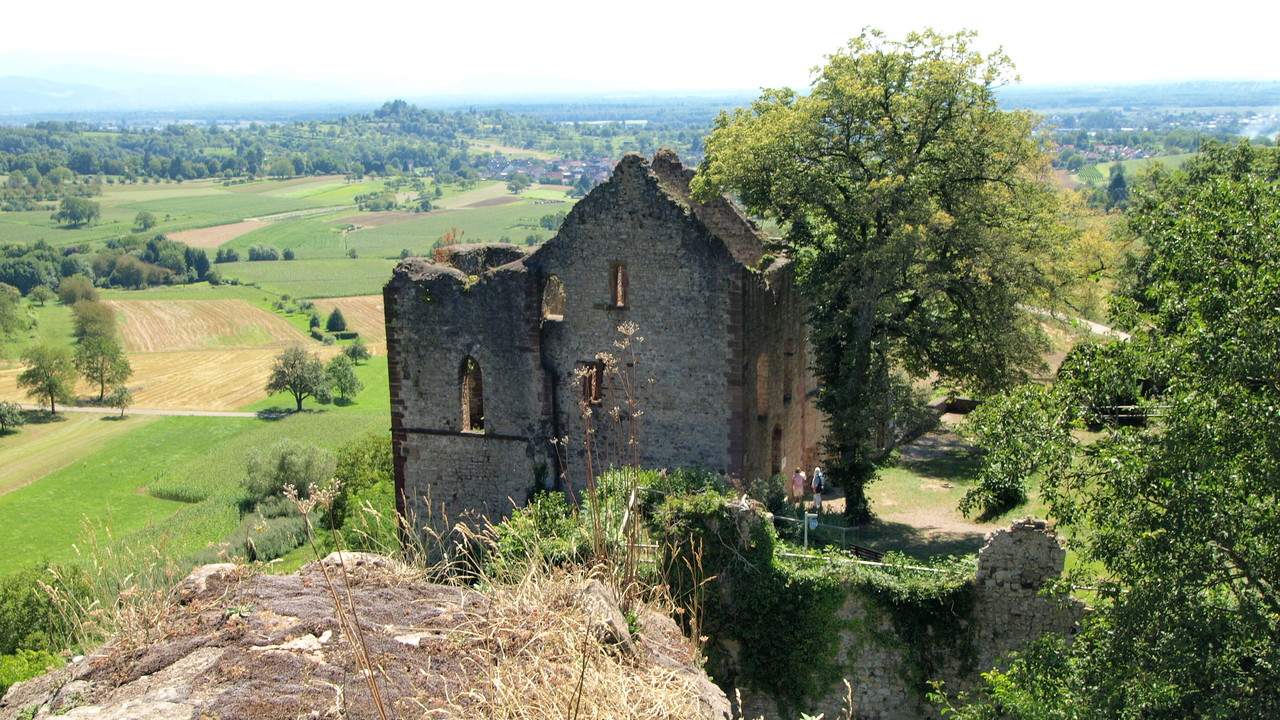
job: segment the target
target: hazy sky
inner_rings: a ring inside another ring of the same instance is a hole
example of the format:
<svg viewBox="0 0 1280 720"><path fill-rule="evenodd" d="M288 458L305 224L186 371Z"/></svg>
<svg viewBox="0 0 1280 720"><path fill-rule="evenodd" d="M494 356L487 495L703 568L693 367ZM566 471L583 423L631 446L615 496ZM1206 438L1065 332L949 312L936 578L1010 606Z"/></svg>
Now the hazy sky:
<svg viewBox="0 0 1280 720"><path fill-rule="evenodd" d="M70 0L53 7L33 2L8 3L4 51L57 51L40 61L73 61L167 72L240 76L248 74L337 82L376 93L405 95L464 92L737 89L808 84L809 70L867 26L880 27L896 38L927 25L949 33L963 27L979 31L983 46L1001 45L1016 64L1024 84L1072 82L1119 82L1194 78L1278 80L1280 73L1271 48L1280 11L1216 8L1132 1L1103 4L958 1L874 2L794 0L766 3L708 3L697 0L518 2L504 0L308 3L250 0L207 2ZM23 71L0 60L0 76Z"/></svg>

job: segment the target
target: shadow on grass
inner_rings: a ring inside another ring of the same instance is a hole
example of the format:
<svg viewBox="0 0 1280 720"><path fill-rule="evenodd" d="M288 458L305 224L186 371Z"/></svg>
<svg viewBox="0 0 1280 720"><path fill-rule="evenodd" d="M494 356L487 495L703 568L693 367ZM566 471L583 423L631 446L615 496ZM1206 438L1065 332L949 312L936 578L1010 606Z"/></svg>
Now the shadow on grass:
<svg viewBox="0 0 1280 720"><path fill-rule="evenodd" d="M23 410L22 412L25 420L25 424L46 424L56 422L67 422L67 417L63 414L50 413L48 410Z"/></svg>
<svg viewBox="0 0 1280 720"><path fill-rule="evenodd" d="M130 417L127 415L107 415L100 418L101 421L110 422L118 422L123 421L128 419Z"/></svg>
<svg viewBox="0 0 1280 720"><path fill-rule="evenodd" d="M905 523L876 520L869 525L850 532L850 539L857 544L884 552L895 551L920 559L941 555L960 555L976 553L984 544L986 533L978 530L967 532L938 532L928 527L916 527Z"/></svg>
<svg viewBox="0 0 1280 720"><path fill-rule="evenodd" d="M275 421L280 420L295 414L299 414L294 408L276 407L262 409L256 412L257 418L262 420ZM311 411L303 410L302 413L315 412Z"/></svg>
<svg viewBox="0 0 1280 720"><path fill-rule="evenodd" d="M970 484L975 481L981 465L981 454L977 451L954 451L949 454L925 460L913 461L901 461L900 466L917 474L954 482L960 484Z"/></svg>

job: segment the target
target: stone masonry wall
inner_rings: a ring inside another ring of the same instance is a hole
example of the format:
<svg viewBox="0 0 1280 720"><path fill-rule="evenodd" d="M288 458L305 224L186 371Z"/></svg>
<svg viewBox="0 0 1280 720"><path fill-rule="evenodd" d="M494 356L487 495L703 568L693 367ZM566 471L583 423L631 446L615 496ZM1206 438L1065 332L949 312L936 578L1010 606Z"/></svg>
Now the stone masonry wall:
<svg viewBox="0 0 1280 720"><path fill-rule="evenodd" d="M576 491L586 488L588 473L636 461L649 468L699 467L747 479L771 473L773 459L812 468L824 428L813 404L805 328L805 305L784 262L758 272L765 237L725 198L699 204L689 196L691 173L668 150L651 161L633 153L617 164L613 176L572 208L555 237L530 254L507 243L450 247L438 263L411 257L400 264L384 289L397 486L415 513L443 503L454 516L464 509L495 520L526 499L538 474L562 490L561 477ZM600 353L610 353L632 386L624 391L617 378L606 377L598 397L588 403L592 458L588 465L581 370L594 366ZM467 357L479 365L483 382L483 429L464 423L462 366ZM616 347L623 324L635 328L636 357ZM635 446L629 445L628 399L641 411Z"/></svg>
<svg viewBox="0 0 1280 720"><path fill-rule="evenodd" d="M540 352L536 321L536 293L526 270L517 263L481 275L472 286L458 269L413 259L400 263L384 292L392 390L392 427L399 496L407 498L409 512L420 521L439 517L440 502L457 513L462 507L496 520L508 513L511 501L523 503L534 483L534 467L547 459L534 455L528 438L541 435L541 393L537 377ZM479 365L483 392L483 433L473 432L462 424L462 363L469 356ZM401 485L406 476L415 481ZM427 509L428 497L435 509Z"/></svg>
<svg viewBox="0 0 1280 720"><path fill-rule="evenodd" d="M728 335L736 281L742 268L689 210L666 192L640 156L630 155L618 165L611 180L595 190L569 213L558 234L525 261L542 285L553 275L563 284L567 300L562 318L543 322L543 365L557 399L555 425L569 440L567 476L577 488L585 484L584 430L579 403L583 393L573 370L605 351L626 359L612 343L623 338L616 329L625 322L635 323L642 341L634 371L636 400L641 413L638 446L641 464L648 467L702 466L719 472L729 466L729 423L732 409L725 389L731 367ZM603 400L593 406L595 462L624 462L625 445L609 415L615 408L626 409L624 393L606 382ZM620 264L626 268L625 303L614 304L614 271Z"/></svg>
<svg viewBox="0 0 1280 720"><path fill-rule="evenodd" d="M1026 518L992 534L979 555L978 569L973 580L978 598L969 622L973 625L976 660L974 671L959 676L955 662L942 678L949 692L971 686L983 672L995 667L1008 653L1047 633L1074 634L1084 611L1082 603L1068 596L1041 595L1045 582L1061 573L1065 552L1043 521ZM938 713L908 688L903 672L904 654L887 617L870 607L855 590L850 592L838 615L855 626L863 625L863 632L847 631L841 634L840 659L851 687L855 717L867 720L913 720L938 717ZM836 718L846 706L848 690L840 682L807 712ZM778 717L778 709L769 698L743 690L742 717Z"/></svg>
<svg viewBox="0 0 1280 720"><path fill-rule="evenodd" d="M744 438L745 442L744 478L769 477L776 470L789 477L796 467L802 467L808 475L820 461L822 440L825 435L825 420L812 401L818 384L810 369L811 359L806 321L808 304L795 287L794 272L785 262L778 262L766 272L751 275L744 290L744 316L751 319L744 329L744 356L742 360L745 402Z"/></svg>

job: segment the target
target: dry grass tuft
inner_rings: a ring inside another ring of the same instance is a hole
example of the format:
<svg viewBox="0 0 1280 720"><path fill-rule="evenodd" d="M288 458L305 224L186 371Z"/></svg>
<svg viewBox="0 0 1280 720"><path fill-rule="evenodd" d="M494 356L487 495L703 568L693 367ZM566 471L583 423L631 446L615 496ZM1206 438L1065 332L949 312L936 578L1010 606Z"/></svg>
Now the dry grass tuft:
<svg viewBox="0 0 1280 720"><path fill-rule="evenodd" d="M549 571L533 572L517 584L491 588L486 594L488 605L458 626L456 640L468 659L460 664L463 674L454 696L423 699L422 710L445 717L526 718L591 718L598 720L629 718L689 718L707 715L696 675L685 669L695 656L672 622L652 613L642 614L641 641L634 653L598 637L585 606L583 588L589 582L584 574ZM671 651L682 653L684 657L671 657Z"/></svg>

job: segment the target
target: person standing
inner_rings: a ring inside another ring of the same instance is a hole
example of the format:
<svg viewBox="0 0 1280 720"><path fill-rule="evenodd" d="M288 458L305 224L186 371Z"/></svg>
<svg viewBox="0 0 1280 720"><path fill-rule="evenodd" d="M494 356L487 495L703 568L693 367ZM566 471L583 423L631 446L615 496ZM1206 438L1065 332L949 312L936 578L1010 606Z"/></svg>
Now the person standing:
<svg viewBox="0 0 1280 720"><path fill-rule="evenodd" d="M797 467L792 477L792 485L791 489L792 495L797 506L802 506L806 487L806 476L804 472L801 468Z"/></svg>
<svg viewBox="0 0 1280 720"><path fill-rule="evenodd" d="M825 490L826 480L825 474L820 466L814 468L811 480L812 484L814 507L814 511L820 513L821 511L822 495Z"/></svg>

